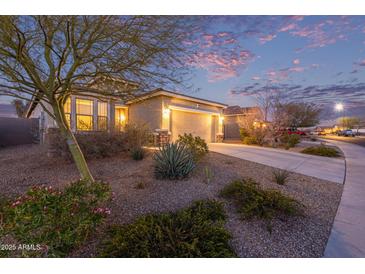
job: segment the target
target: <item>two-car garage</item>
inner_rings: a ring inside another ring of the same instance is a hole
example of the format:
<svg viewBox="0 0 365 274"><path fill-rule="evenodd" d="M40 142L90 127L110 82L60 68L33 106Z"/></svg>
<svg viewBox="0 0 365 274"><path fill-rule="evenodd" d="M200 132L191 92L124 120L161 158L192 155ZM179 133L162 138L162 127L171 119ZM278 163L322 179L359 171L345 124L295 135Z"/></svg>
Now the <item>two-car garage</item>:
<svg viewBox="0 0 365 274"><path fill-rule="evenodd" d="M219 118L218 114L206 111L200 110L193 110L186 108L178 108L172 106L171 109L170 123L171 135L173 141L177 139L179 135L183 135L185 133L190 133L195 136L199 136L207 142L215 142L216 136L218 132L218 128Z"/></svg>
<svg viewBox="0 0 365 274"><path fill-rule="evenodd" d="M148 125L152 131L154 131L156 136L164 136L169 135L169 140L176 141L179 135L186 133L201 137L208 143L218 141L217 135L220 141L223 134L223 126L222 121L223 109L227 106L220 103L180 94L159 89L146 95L127 102L129 110L129 123L142 123Z"/></svg>

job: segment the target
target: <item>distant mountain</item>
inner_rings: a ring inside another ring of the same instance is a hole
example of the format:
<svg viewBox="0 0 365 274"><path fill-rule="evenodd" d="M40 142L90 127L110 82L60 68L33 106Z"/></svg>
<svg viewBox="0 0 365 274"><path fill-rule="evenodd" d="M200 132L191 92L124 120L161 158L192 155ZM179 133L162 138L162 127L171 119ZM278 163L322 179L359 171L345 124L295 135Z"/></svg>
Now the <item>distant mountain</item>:
<svg viewBox="0 0 365 274"><path fill-rule="evenodd" d="M18 117L16 111L15 107L13 105L9 104L0 104L0 117L12 117L16 118Z"/></svg>

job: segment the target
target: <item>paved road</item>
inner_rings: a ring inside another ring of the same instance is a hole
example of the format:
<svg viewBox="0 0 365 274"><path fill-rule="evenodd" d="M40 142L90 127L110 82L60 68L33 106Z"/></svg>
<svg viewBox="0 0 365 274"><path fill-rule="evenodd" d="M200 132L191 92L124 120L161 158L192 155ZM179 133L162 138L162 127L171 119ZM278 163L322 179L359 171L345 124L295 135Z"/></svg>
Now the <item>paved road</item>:
<svg viewBox="0 0 365 274"><path fill-rule="evenodd" d="M343 142L350 143L358 145L365 147L365 137L361 136L363 137L356 136L358 137L345 137L341 136L330 135L326 136L321 136L321 138L329 140L341 141Z"/></svg>
<svg viewBox="0 0 365 274"><path fill-rule="evenodd" d="M344 159L333 159L287 151L283 150L244 145L240 144L212 143L208 147L212 151L239 158L278 168L283 169L318 178L342 184L344 180L345 170L345 166Z"/></svg>
<svg viewBox="0 0 365 274"><path fill-rule="evenodd" d="M325 257L338 257L342 258L346 257L365 257L365 172L365 148L360 146L339 141L328 141L338 146L343 151L346 158L346 178L340 204L336 215L329 239L325 251Z"/></svg>

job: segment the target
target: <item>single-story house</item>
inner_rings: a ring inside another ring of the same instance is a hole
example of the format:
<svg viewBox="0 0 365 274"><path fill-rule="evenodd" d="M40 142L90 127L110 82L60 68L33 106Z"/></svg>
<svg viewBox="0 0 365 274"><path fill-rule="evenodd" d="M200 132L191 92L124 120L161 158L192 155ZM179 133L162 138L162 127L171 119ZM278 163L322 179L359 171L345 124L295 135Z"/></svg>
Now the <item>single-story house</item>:
<svg viewBox="0 0 365 274"><path fill-rule="evenodd" d="M222 140L223 136L223 110L227 105L220 103L182 94L162 89L155 89L155 90L125 99L121 99L115 96L101 96L97 98L89 96L86 89L81 92L77 92L69 98L64 107L67 120L73 132L96 131L122 131L127 123L138 124L145 124L153 131L155 135L175 141L180 134L189 133L202 138L207 142L217 142ZM41 127L46 132L48 128L52 128L57 127L55 122L51 116L34 100L29 106L26 117L31 118L39 118ZM51 111L49 107L47 111Z"/></svg>

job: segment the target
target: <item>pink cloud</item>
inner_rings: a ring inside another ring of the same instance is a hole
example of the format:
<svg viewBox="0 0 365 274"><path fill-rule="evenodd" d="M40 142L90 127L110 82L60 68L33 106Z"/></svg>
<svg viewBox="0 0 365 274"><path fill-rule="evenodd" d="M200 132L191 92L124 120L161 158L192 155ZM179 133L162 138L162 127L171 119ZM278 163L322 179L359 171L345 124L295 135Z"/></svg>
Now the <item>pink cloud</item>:
<svg viewBox="0 0 365 274"><path fill-rule="evenodd" d="M229 38L231 39L227 39L222 42L222 45L231 44L233 44L237 42L237 40L233 38Z"/></svg>
<svg viewBox="0 0 365 274"><path fill-rule="evenodd" d="M235 35L229 32L219 32L215 34L208 33L204 34L199 38L201 39L194 44L196 44L202 49L208 48L219 47L227 45L232 45L237 44L239 43L237 39L236 40Z"/></svg>
<svg viewBox="0 0 365 274"><path fill-rule="evenodd" d="M297 15L295 16L291 16L292 19L296 21L302 21L304 18L305 17L301 15Z"/></svg>
<svg viewBox="0 0 365 274"><path fill-rule="evenodd" d="M213 40L214 36L210 34L207 34L203 35L203 37L206 41L210 41Z"/></svg>
<svg viewBox="0 0 365 274"><path fill-rule="evenodd" d="M303 67L293 67L291 68L290 68L286 71L291 72L302 72L306 69Z"/></svg>
<svg viewBox="0 0 365 274"><path fill-rule="evenodd" d="M362 60L356 64L360 65L358 66L365 66L365 59Z"/></svg>
<svg viewBox="0 0 365 274"><path fill-rule="evenodd" d="M300 64L300 60L298 59L294 59L292 63L295 65L299 65Z"/></svg>
<svg viewBox="0 0 365 274"><path fill-rule="evenodd" d="M221 37L225 37L230 35L230 33L226 32L221 32L217 33L217 36Z"/></svg>
<svg viewBox="0 0 365 274"><path fill-rule="evenodd" d="M334 44L339 41L347 39L347 34L348 32L357 28L357 26L352 26L349 21L347 17L341 17L337 20L330 20L330 19L323 21L310 25L303 27L298 27L294 29L290 32L291 35L308 39L309 42L306 48L319 48L324 47L328 45Z"/></svg>
<svg viewBox="0 0 365 274"><path fill-rule="evenodd" d="M279 32L287 32L287 31L295 29L297 26L297 24L291 23L289 24L284 26L279 29Z"/></svg>
<svg viewBox="0 0 365 274"><path fill-rule="evenodd" d="M219 80L224 80L229 78L238 76L240 70L246 67L250 61L252 61L254 56L250 51L245 50L236 51L232 50L223 52L217 51L206 52L202 51L197 53L191 57L188 63L193 66L208 71L208 81L213 82Z"/></svg>
<svg viewBox="0 0 365 274"><path fill-rule="evenodd" d="M305 71L306 69L305 67L301 67L298 66L294 67L285 68L277 70L272 69L266 72L267 79L271 82L274 83L278 83L280 82L288 79L292 73L300 73Z"/></svg>
<svg viewBox="0 0 365 274"><path fill-rule="evenodd" d="M259 38L260 43L263 44L264 44L272 40L277 36L273 34L269 34L265 36Z"/></svg>

